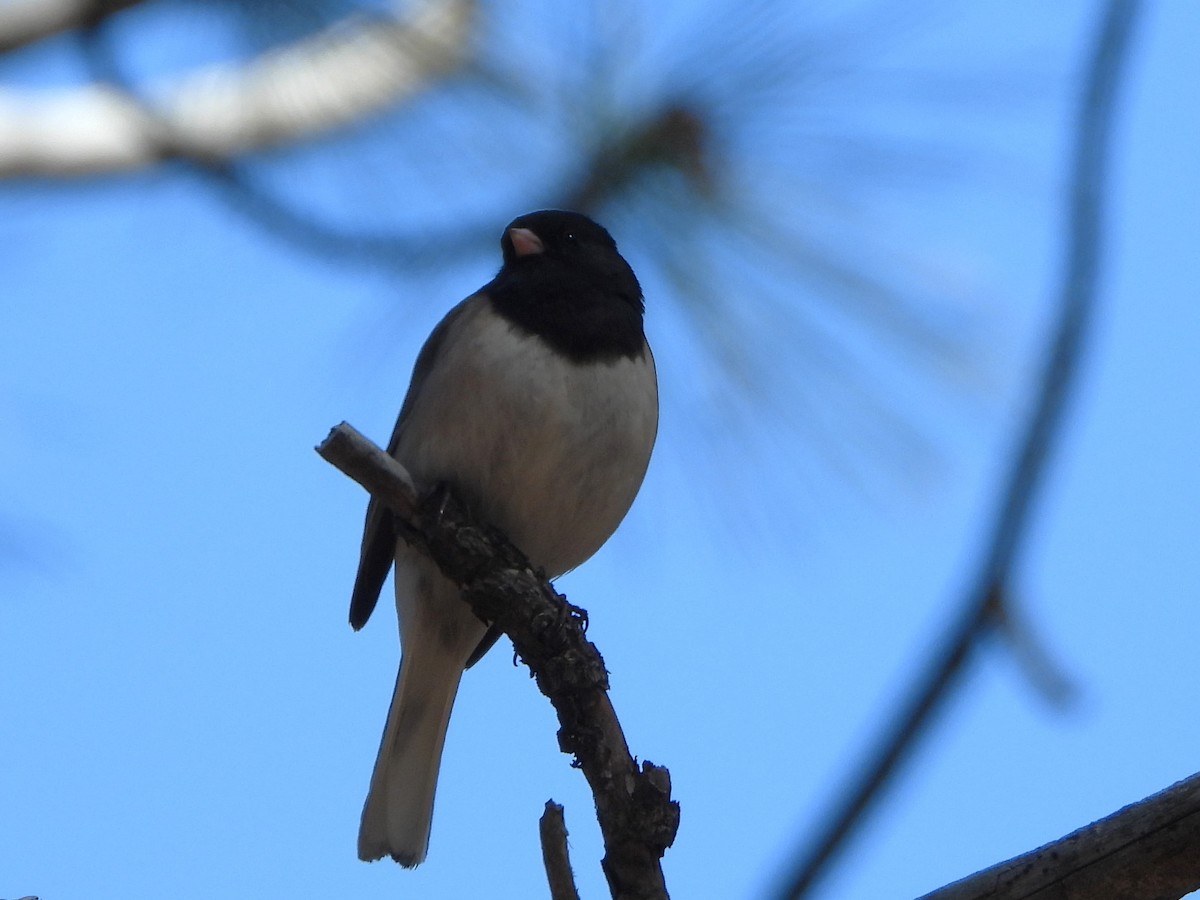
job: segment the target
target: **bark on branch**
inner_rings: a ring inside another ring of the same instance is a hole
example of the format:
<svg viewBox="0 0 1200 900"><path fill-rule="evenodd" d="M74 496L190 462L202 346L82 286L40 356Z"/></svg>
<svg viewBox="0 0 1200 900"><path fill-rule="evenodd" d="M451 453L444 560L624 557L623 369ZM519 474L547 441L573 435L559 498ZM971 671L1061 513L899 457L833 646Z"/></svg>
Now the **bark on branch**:
<svg viewBox="0 0 1200 900"><path fill-rule="evenodd" d="M1200 773L1063 838L926 895L919 900L1120 900L1174 900L1200 888Z"/></svg>
<svg viewBox="0 0 1200 900"><path fill-rule="evenodd" d="M499 531L485 523L474 521L453 497L424 497L400 464L346 423L341 423L316 450L320 455L385 503L396 515L401 532L435 561L444 573L461 585L464 598L480 618L501 627L559 715L559 748L574 755L592 790L605 847L602 863L613 898L667 898L660 860L675 838L679 817L679 805L670 798L670 779L667 769L633 759L607 693L607 672L597 648L585 638L586 613L566 602Z"/></svg>

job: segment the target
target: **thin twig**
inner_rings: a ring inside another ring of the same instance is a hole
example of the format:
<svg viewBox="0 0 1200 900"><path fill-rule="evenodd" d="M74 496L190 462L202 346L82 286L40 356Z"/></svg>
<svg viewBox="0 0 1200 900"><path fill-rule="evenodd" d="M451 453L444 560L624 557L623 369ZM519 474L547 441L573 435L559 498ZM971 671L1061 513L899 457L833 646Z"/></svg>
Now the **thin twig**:
<svg viewBox="0 0 1200 900"><path fill-rule="evenodd" d="M567 841L568 835L564 819L563 806L551 800L546 803L545 810L539 821L539 831L544 865L546 872L552 900L579 900L579 895L575 885L570 861Z"/></svg>
<svg viewBox="0 0 1200 900"><path fill-rule="evenodd" d="M670 778L667 769L633 759L607 693L607 672L597 648L584 637L585 613L567 603L496 528L474 521L454 498L436 494L429 509L403 466L350 426L342 422L317 449L318 453L385 503L396 514L399 530L433 559L443 572L461 586L463 597L482 620L496 625L512 639L515 649L559 714L559 748L574 755L592 790L606 852L602 863L613 897L628 900L664 900L667 896L660 858L674 841L679 821L679 805L670 799Z"/></svg>
<svg viewBox="0 0 1200 900"><path fill-rule="evenodd" d="M1066 225L1067 245L1058 322L1051 340L1034 407L1022 433L975 580L961 600L960 613L903 706L828 819L828 824L798 859L780 895L795 900L806 895L849 840L918 741L928 731L933 715L958 685L972 655L997 622L989 608L1005 591L1052 449L1060 433L1066 402L1076 374L1094 305L1097 274L1102 253L1102 204L1114 103L1139 6L1138 0L1110 0L1102 18L1079 106Z"/></svg>

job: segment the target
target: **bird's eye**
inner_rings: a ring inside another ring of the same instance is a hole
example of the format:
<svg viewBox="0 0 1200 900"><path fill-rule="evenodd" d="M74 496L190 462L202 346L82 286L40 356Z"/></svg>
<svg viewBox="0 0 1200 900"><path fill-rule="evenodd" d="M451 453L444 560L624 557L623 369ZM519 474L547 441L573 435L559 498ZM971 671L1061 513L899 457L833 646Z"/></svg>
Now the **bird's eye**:
<svg viewBox="0 0 1200 900"><path fill-rule="evenodd" d="M572 232L568 232L565 236L567 240L572 242L576 240L576 234Z"/></svg>

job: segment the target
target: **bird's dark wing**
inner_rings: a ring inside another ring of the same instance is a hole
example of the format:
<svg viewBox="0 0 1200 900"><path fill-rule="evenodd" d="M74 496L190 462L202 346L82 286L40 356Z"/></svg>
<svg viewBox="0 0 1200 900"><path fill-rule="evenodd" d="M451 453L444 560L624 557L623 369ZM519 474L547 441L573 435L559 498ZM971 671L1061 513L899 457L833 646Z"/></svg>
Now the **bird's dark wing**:
<svg viewBox="0 0 1200 900"><path fill-rule="evenodd" d="M503 632L497 625L489 625L488 629L484 636L470 656L465 664L465 668L470 668L476 664L492 647L496 643Z"/></svg>
<svg viewBox="0 0 1200 900"><path fill-rule="evenodd" d="M349 621L354 630L361 629L372 614L395 556L396 535L391 511L372 496L367 508L360 559L350 604ZM411 409L418 399L429 373L433 368L448 334L469 310L487 301L483 294L476 294L460 303L449 312L434 329L419 353L414 367L409 388L387 447L388 453L395 456Z"/></svg>
<svg viewBox="0 0 1200 900"><path fill-rule="evenodd" d="M360 560L350 603L349 621L353 629L358 630L364 626L374 609L394 558L396 538L390 510L373 498L369 502L366 514Z"/></svg>

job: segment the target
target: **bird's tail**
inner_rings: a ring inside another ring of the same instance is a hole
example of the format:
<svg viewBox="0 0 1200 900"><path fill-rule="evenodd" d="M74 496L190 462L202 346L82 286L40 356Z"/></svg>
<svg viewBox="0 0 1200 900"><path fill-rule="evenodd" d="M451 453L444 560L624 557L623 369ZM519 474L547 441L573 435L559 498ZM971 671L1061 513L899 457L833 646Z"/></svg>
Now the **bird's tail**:
<svg viewBox="0 0 1200 900"><path fill-rule="evenodd" d="M449 651L435 639L431 641L406 640L404 653L361 820L358 844L359 859L368 861L390 856L404 867L414 867L424 860L428 845L435 792L446 731L465 663L459 652Z"/></svg>

